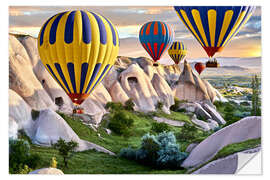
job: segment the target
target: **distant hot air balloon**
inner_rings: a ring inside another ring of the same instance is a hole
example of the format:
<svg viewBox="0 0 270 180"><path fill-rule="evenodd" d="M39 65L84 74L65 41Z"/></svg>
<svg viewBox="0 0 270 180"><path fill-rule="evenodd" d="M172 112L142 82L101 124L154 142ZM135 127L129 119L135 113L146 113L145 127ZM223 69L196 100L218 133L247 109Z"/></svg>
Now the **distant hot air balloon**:
<svg viewBox="0 0 270 180"><path fill-rule="evenodd" d="M183 42L181 42L175 41L168 50L168 53L169 55L176 64L179 64L180 61L185 58L186 54L187 54L187 50L186 47Z"/></svg>
<svg viewBox="0 0 270 180"><path fill-rule="evenodd" d="M145 50L146 50L153 60L155 62L159 60L164 52L170 47L174 37L174 32L170 26L164 22L157 21L153 21L145 24L141 27L139 34L139 38L141 43Z"/></svg>
<svg viewBox="0 0 270 180"><path fill-rule="evenodd" d="M196 70L200 75L202 71L203 73L203 69L204 70L206 66L202 63L198 62L200 63L196 63L194 66Z"/></svg>
<svg viewBox="0 0 270 180"><path fill-rule="evenodd" d="M42 27L38 36L38 50L43 64L51 75L69 96L75 105L80 105L89 95L102 80L114 64L119 50L119 40L117 30L108 19L96 13L84 11L68 11L55 15L46 21Z"/></svg>
<svg viewBox="0 0 270 180"><path fill-rule="evenodd" d="M175 10L182 21L187 28L193 35L201 45L204 49L210 58L213 57L216 52L220 52L230 41L239 31L249 19L256 7L252 6L174 6Z"/></svg>

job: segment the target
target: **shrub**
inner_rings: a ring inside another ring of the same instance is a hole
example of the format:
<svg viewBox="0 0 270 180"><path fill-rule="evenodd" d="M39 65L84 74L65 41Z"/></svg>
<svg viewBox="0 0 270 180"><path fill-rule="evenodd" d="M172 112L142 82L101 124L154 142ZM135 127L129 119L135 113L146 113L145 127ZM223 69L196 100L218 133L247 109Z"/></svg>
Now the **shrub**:
<svg viewBox="0 0 270 180"><path fill-rule="evenodd" d="M123 105L119 102L108 102L105 106L105 108L109 110L111 112L122 110L124 109Z"/></svg>
<svg viewBox="0 0 270 180"><path fill-rule="evenodd" d="M19 139L18 140L10 139L9 142L9 169L10 173L20 173L25 167L26 164L28 166L26 167L35 168L36 168L40 160L40 156L36 154L31 154L30 151L30 146L28 142L28 141L23 140Z"/></svg>
<svg viewBox="0 0 270 180"><path fill-rule="evenodd" d="M71 141L67 142L61 138L56 142L58 143L53 144L53 148L57 149L60 156L61 155L63 158L65 167L69 166L68 165L68 161L73 155L75 151L75 149L78 145L78 143L74 141Z"/></svg>
<svg viewBox="0 0 270 180"><path fill-rule="evenodd" d="M174 106L173 104L170 108L170 110L175 111L177 111L179 107L180 103L180 100L176 97L174 97L174 103L175 101Z"/></svg>
<svg viewBox="0 0 270 180"><path fill-rule="evenodd" d="M152 123L152 125L151 130L156 133L160 133L166 131L164 132L170 131L170 127L168 126L169 125L163 122L159 123L157 122L156 122Z"/></svg>
<svg viewBox="0 0 270 180"><path fill-rule="evenodd" d="M130 134L130 129L133 125L134 121L129 115L129 114L122 110L119 111L114 113L113 117L110 120L109 125L108 123L108 128L112 130L114 132L119 135L129 136Z"/></svg>
<svg viewBox="0 0 270 180"><path fill-rule="evenodd" d="M180 148L178 144L176 143L176 139L173 133L171 132L164 132L155 136L155 135L146 134L142 137L142 141L141 146L139 149L135 150L129 147L130 148L125 148L120 151L120 156L131 160L135 160L145 165L145 164L153 166L157 168L171 168L173 169L180 168L180 166L183 161L187 156L187 154L183 152L180 152Z"/></svg>
<svg viewBox="0 0 270 180"><path fill-rule="evenodd" d="M164 105L164 103L160 101L158 101L156 105L156 107L158 110L162 110L162 109Z"/></svg>
<svg viewBox="0 0 270 180"><path fill-rule="evenodd" d="M32 169L30 168L26 165L25 164L23 168L20 167L20 169L18 173L19 174L29 174L30 171L31 173Z"/></svg>
<svg viewBox="0 0 270 180"><path fill-rule="evenodd" d="M180 132L176 135L177 139L181 142L190 142L194 141L192 142L198 141L197 138L198 130L194 125L187 123L186 122L182 128L181 127L181 132Z"/></svg>
<svg viewBox="0 0 270 180"><path fill-rule="evenodd" d="M130 111L134 111L134 107L135 105L132 99L131 98L125 102L125 106L124 107L125 109Z"/></svg>

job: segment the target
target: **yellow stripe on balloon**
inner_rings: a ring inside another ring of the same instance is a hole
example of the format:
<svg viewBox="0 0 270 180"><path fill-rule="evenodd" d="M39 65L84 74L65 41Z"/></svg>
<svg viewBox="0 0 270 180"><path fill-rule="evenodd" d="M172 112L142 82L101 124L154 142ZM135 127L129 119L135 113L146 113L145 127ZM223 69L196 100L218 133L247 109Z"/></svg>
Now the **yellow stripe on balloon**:
<svg viewBox="0 0 270 180"><path fill-rule="evenodd" d="M225 12L224 18L221 31L220 34L217 46L219 46L217 47L221 46L221 42L222 42L226 32L229 26L234 12L231 10L229 10Z"/></svg>
<svg viewBox="0 0 270 180"><path fill-rule="evenodd" d="M184 10L180 10L180 12L184 19L182 19L178 11L177 14L179 17L183 22L187 28L191 29L191 30L201 45L204 46L198 35L194 29L187 16L186 12Z"/></svg>
<svg viewBox="0 0 270 180"><path fill-rule="evenodd" d="M100 44L100 35L98 27L98 23L97 23L95 18L91 13L87 12L86 12L90 22L91 22L91 40L91 44L90 55L88 61L88 66L89 64L88 70L85 81L85 85L83 88L83 92L85 92L88 84L89 84L90 80L91 80L91 76L90 76L93 72L98 59ZM92 35L95 34L95 36Z"/></svg>
<svg viewBox="0 0 270 180"><path fill-rule="evenodd" d="M221 46L224 46L226 43L230 38L239 26L245 16L247 12L248 11L245 11L241 12L241 13L233 27L231 31L224 42Z"/></svg>
<svg viewBox="0 0 270 180"><path fill-rule="evenodd" d="M73 87L69 77L69 72L67 67L67 63L72 61L73 56L72 43L69 44L65 43L64 38L65 31L65 27L67 20L68 17L71 12L66 12L61 18L58 24L56 34L56 41L53 46L52 48L58 53L58 58L53 60L56 62L54 63L59 63L61 66L61 68L68 86L72 94L73 93L74 93Z"/></svg>
<svg viewBox="0 0 270 180"><path fill-rule="evenodd" d="M211 9L211 10L208 11L208 16L209 30L211 43L211 47L214 47L215 45L215 39L216 23L216 10Z"/></svg>
<svg viewBox="0 0 270 180"><path fill-rule="evenodd" d="M205 46L209 47L207 46L209 46L208 43L205 33L202 23L199 11L195 9L194 8L191 12L193 16L195 23L196 24L202 38L204 42Z"/></svg>

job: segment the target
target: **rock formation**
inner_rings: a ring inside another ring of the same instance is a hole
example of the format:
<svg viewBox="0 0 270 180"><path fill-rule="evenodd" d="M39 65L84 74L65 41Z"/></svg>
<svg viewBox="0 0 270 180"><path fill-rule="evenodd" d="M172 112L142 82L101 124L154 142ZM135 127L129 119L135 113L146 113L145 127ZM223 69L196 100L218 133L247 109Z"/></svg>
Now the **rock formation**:
<svg viewBox="0 0 270 180"><path fill-rule="evenodd" d="M193 102L205 100L210 100L213 102L215 98L215 92L213 87L206 81L201 79L197 74L193 73L192 69L186 60L184 63L184 68L182 72L176 85L173 90L175 94L176 97L182 100L186 100L190 102Z"/></svg>
<svg viewBox="0 0 270 180"><path fill-rule="evenodd" d="M225 146L229 144L245 141L249 139L261 138L261 117L253 116L251 117L247 117L242 119L237 122L226 127L216 132L207 138L195 147L191 152L187 159L183 162L182 166L186 168L197 166L208 161L215 156L217 152L223 148ZM242 131L239 130L241 129Z"/></svg>

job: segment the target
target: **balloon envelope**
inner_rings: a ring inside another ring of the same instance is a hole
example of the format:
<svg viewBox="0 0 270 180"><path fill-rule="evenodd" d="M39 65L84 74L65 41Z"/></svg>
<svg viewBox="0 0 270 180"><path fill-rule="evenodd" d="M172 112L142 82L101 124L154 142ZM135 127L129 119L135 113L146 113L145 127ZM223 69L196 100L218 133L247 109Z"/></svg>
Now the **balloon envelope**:
<svg viewBox="0 0 270 180"><path fill-rule="evenodd" d="M201 45L207 53L209 57L213 57L216 52L220 52L240 30L248 20L251 16L256 7L250 6L175 6L174 8L177 13L179 17L187 28L193 35Z"/></svg>
<svg viewBox="0 0 270 180"><path fill-rule="evenodd" d="M171 27L167 24L163 22L157 21L153 21L145 24L141 27L139 34L139 38L141 43L145 50L146 50L153 60L155 62L159 60L164 52L168 49L172 42L174 37L174 33Z"/></svg>
<svg viewBox="0 0 270 180"><path fill-rule="evenodd" d="M187 53L187 51L186 47L183 42L181 42L175 41L168 50L168 53L169 55L176 64L179 64L180 61L184 59Z"/></svg>
<svg viewBox="0 0 270 180"><path fill-rule="evenodd" d="M196 70L200 75L201 73L201 71L202 73L205 68L205 65L204 64L199 62L200 63L196 63L194 66Z"/></svg>
<svg viewBox="0 0 270 180"><path fill-rule="evenodd" d="M68 11L62 13L56 14L45 22L40 31L38 38L38 49L42 62L48 71L57 82L64 90L75 104L81 104L101 81L111 68L114 63L119 50L119 41L118 34L115 27L113 25L107 18L92 12L82 11Z"/></svg>

